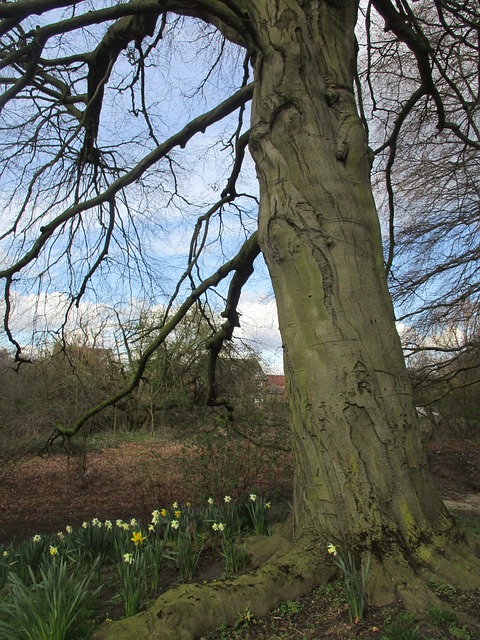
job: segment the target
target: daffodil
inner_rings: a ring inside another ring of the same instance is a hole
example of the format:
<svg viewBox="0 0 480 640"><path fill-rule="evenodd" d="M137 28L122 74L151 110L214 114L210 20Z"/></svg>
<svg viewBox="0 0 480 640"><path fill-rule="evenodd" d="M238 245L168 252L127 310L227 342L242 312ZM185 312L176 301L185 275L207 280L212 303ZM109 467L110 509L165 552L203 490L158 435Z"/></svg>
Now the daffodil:
<svg viewBox="0 0 480 640"><path fill-rule="evenodd" d="M214 503L214 501L212 497L209 497L207 501L209 505L213 505Z"/></svg>
<svg viewBox="0 0 480 640"><path fill-rule="evenodd" d="M3 555L4 558L8 557L9 553L8 550L4 550L2 555Z"/></svg>
<svg viewBox="0 0 480 640"><path fill-rule="evenodd" d="M224 531L225 525L222 523L213 523L212 525L212 529L215 531Z"/></svg>
<svg viewBox="0 0 480 640"><path fill-rule="evenodd" d="M189 508L191 506L191 502L187 501L186 503L186 507Z"/></svg>
<svg viewBox="0 0 480 640"><path fill-rule="evenodd" d="M176 530L177 529L179 528L179 522L176 520L172 520L170 524L171 528Z"/></svg>
<svg viewBox="0 0 480 640"><path fill-rule="evenodd" d="M32 537L34 543L37 543L41 541L41 536L38 534L37 534L33 536L33 539Z"/></svg>
<svg viewBox="0 0 480 640"><path fill-rule="evenodd" d="M255 502L256 500L256 496L257 498L256 494L251 493L249 497L250 501Z"/></svg>
<svg viewBox="0 0 480 640"><path fill-rule="evenodd" d="M94 517L96 518L93 518L91 522L92 522L92 526L94 526L100 528L102 527L102 523L100 522L98 518Z"/></svg>
<svg viewBox="0 0 480 640"><path fill-rule="evenodd" d="M179 510L175 510L174 512L174 516L177 518L179 518L181 514L181 511Z"/></svg>
<svg viewBox="0 0 480 640"><path fill-rule="evenodd" d="M162 517L166 517L167 515L167 511L164 507L162 510L161 508L160 514Z"/></svg>
<svg viewBox="0 0 480 640"><path fill-rule="evenodd" d="M230 503L231 501L231 496L227 495L224 498L224 502L226 503Z"/></svg>
<svg viewBox="0 0 480 640"><path fill-rule="evenodd" d="M133 562L133 555L130 553L124 553L123 556L124 562L128 564L132 564Z"/></svg>
<svg viewBox="0 0 480 640"><path fill-rule="evenodd" d="M51 545L49 549L49 552L51 556L55 556L58 555L58 547Z"/></svg>
<svg viewBox="0 0 480 640"><path fill-rule="evenodd" d="M153 524L150 524L148 527L148 531L150 532L154 532L155 530L155 528Z"/></svg>
<svg viewBox="0 0 480 640"><path fill-rule="evenodd" d="M132 527L136 527L138 524L137 520L134 518L132 518L130 522L130 524Z"/></svg>
<svg viewBox="0 0 480 640"><path fill-rule="evenodd" d="M111 521L110 520L106 520L104 523L104 525L107 530L111 530L113 526Z"/></svg>
<svg viewBox="0 0 480 640"><path fill-rule="evenodd" d="M334 556L338 555L337 554L337 550L335 545L331 543L330 542L327 546L327 549L328 553Z"/></svg>
<svg viewBox="0 0 480 640"><path fill-rule="evenodd" d="M61 531L57 533L57 537L59 540L63 540L64 536L63 532Z"/></svg>
<svg viewBox="0 0 480 640"><path fill-rule="evenodd" d="M124 524L122 519L117 519L116 522L116 526L119 528L123 528L123 524Z"/></svg>
<svg viewBox="0 0 480 640"><path fill-rule="evenodd" d="M84 521L82 524L82 528L85 529L87 529L89 525L88 526L88 522Z"/></svg>
<svg viewBox="0 0 480 640"><path fill-rule="evenodd" d="M269 509L271 508L271 503L269 502L268 501L265 505L266 508Z"/></svg>
<svg viewBox="0 0 480 640"><path fill-rule="evenodd" d="M136 546L142 543L145 539L141 531L134 531L131 540Z"/></svg>
<svg viewBox="0 0 480 640"><path fill-rule="evenodd" d="M74 531L73 530L72 526L68 525L65 528L67 533L70 534Z"/></svg>
<svg viewBox="0 0 480 640"><path fill-rule="evenodd" d="M178 503L176 501L172 504L172 508L174 509L178 509Z"/></svg>

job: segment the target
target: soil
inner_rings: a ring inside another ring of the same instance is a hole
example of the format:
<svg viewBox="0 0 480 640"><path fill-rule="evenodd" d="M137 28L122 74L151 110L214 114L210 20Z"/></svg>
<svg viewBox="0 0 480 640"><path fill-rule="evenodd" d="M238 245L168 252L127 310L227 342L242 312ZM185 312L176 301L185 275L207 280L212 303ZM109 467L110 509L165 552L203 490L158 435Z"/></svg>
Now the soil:
<svg viewBox="0 0 480 640"><path fill-rule="evenodd" d="M91 450L85 456L82 452L67 456L64 451L49 455L4 456L0 473L0 543L8 543L37 533L63 531L66 524L77 525L94 517L101 519L132 518L149 520L151 510L176 502L194 501L202 489L193 483L186 487L180 464L185 464L180 443L160 442L150 439L136 441L124 441ZM344 602L333 586L313 594L296 605L291 603L261 622L249 618L248 611L240 615L236 629L223 630L209 637L215 640L225 638L279 639L295 638L304 639L328 637L337 640L356 638L389 640L384 631L403 615L400 608L395 606L383 610L370 608L365 622L353 626L350 622ZM478 527L480 523L480 442L465 440L447 440L428 444L427 449L432 477L448 507L461 516L472 517ZM288 465L280 465L277 476L256 479L257 486L262 483L265 496L282 494L288 500L290 488L287 477L282 475L282 469L287 470ZM452 597L457 604L463 599L466 603L463 609L477 616L480 609L480 592L442 593L445 598ZM397 635L414 639L463 637L475 640L476 635L448 635L439 626L421 630L422 635ZM211 574L200 579L214 579L210 569L204 569ZM405 621L413 629L416 623Z"/></svg>
<svg viewBox="0 0 480 640"><path fill-rule="evenodd" d="M92 518L109 519L137 517L149 520L151 511L176 501L180 503L197 498L202 489L196 482L186 483L181 467L185 464L183 444L169 441L158 442L149 438L141 441L123 441L98 448L68 456L63 451L48 455L25 455L4 458L0 474L0 543L19 540L33 534L64 529L66 524L77 525ZM469 440L449 440L427 444L430 471L437 488L449 507L457 511L480 511L480 443ZM253 479L257 489L260 483L266 496L279 495L289 501L289 465L279 465L277 475Z"/></svg>

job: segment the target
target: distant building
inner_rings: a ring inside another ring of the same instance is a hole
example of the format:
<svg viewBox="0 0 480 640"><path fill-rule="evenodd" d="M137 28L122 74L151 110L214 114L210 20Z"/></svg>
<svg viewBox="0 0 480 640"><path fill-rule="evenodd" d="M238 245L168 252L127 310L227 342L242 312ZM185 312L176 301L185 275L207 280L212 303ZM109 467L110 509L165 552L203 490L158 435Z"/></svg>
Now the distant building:
<svg viewBox="0 0 480 640"><path fill-rule="evenodd" d="M267 374L262 381L262 390L268 394L281 397L286 397L285 379L284 375Z"/></svg>

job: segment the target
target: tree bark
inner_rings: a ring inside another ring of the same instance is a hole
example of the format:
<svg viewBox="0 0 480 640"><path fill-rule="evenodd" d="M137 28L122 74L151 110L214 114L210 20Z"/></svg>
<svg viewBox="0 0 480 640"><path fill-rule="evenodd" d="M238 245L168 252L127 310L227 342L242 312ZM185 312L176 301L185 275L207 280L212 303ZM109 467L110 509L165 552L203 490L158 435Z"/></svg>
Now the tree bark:
<svg viewBox="0 0 480 640"><path fill-rule="evenodd" d="M295 460L294 518L296 535L320 536L323 542L343 542L356 549L369 548L382 555L392 542L411 549L430 540L435 532L447 530L452 523L430 480L418 432L416 415L386 282L379 225L369 180L371 156L355 104L354 81L356 3L352 1L335 2L301 2L282 1L255 3L260 46L255 65L252 149L260 184L259 241L269 269L277 301L291 411Z"/></svg>

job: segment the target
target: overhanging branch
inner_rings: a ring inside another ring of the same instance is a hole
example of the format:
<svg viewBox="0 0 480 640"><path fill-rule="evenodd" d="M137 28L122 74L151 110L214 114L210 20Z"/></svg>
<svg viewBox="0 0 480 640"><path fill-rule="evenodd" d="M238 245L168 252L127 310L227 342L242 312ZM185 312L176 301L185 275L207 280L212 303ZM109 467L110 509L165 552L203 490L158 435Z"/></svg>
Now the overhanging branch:
<svg viewBox="0 0 480 640"><path fill-rule="evenodd" d="M128 395L138 386L150 358L185 316L188 311L207 290L216 286L233 271L248 271L248 265L253 263L253 256L258 255L259 249L257 232L249 237L235 257L223 265L214 273L200 284L187 298L171 318L161 329L154 340L152 340L143 353L139 361L135 372L126 386L112 397L108 398L84 414L72 428L64 428L60 425L56 425L56 430L52 437L53 439L58 435L71 437L77 433L87 421L108 407L113 405ZM240 275L236 282L238 283L242 280Z"/></svg>

